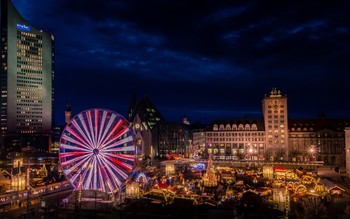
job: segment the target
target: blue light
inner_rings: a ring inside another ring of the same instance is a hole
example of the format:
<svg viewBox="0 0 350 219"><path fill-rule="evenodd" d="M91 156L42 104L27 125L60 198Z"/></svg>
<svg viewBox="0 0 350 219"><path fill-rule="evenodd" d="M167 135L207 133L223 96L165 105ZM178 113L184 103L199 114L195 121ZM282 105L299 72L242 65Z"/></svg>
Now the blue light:
<svg viewBox="0 0 350 219"><path fill-rule="evenodd" d="M17 29L23 30L26 31L30 31L30 26L27 26L23 24L16 24Z"/></svg>
<svg viewBox="0 0 350 219"><path fill-rule="evenodd" d="M205 170L206 166L205 164L201 163L198 163L194 164L191 166L197 170Z"/></svg>

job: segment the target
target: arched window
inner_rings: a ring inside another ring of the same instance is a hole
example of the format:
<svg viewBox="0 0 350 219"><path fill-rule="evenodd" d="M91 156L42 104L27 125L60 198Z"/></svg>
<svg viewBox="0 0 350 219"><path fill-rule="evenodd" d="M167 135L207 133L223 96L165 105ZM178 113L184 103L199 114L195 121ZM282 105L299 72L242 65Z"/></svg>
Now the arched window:
<svg viewBox="0 0 350 219"><path fill-rule="evenodd" d="M218 125L216 124L213 125L213 130L216 131L218 130Z"/></svg>
<svg viewBox="0 0 350 219"><path fill-rule="evenodd" d="M224 130L224 126L225 125L221 124L220 123L219 130Z"/></svg>
<svg viewBox="0 0 350 219"><path fill-rule="evenodd" d="M239 124L238 129L239 130L244 130L244 128L243 124Z"/></svg>
<svg viewBox="0 0 350 219"><path fill-rule="evenodd" d="M250 129L250 124L246 124L245 126L245 130L249 131Z"/></svg>
<svg viewBox="0 0 350 219"><path fill-rule="evenodd" d="M231 125L230 124L226 124L226 130L231 130Z"/></svg>

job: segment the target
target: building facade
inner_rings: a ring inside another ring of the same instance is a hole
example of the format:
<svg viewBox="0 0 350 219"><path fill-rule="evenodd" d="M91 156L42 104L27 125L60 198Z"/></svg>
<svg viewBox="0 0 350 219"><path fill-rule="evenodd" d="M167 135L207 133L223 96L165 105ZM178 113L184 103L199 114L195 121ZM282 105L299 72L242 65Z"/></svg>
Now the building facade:
<svg viewBox="0 0 350 219"><path fill-rule="evenodd" d="M322 115L316 119L289 119L287 99L280 91L274 88L271 92L269 96L265 96L262 101L262 110L263 118L254 120L241 120L219 121L215 122L206 130L193 131L193 145L205 154L212 154L213 160L253 160L276 161L297 161L301 162L316 161L321 161L328 165L345 166L346 159L345 155L350 149L345 150L345 136L344 129L350 125L350 119L327 119Z"/></svg>
<svg viewBox="0 0 350 219"><path fill-rule="evenodd" d="M281 91L274 88L270 93L270 95L265 97L262 101L262 109L264 121L265 128L266 146L266 150L267 158L272 161L277 159L279 160L283 160L288 158L288 114L287 97L281 93Z"/></svg>
<svg viewBox="0 0 350 219"><path fill-rule="evenodd" d="M165 122L161 122L158 127L158 144L159 158L162 159L169 158L169 156L175 155L183 157L193 157L194 153L194 149L192 143L192 132L189 124L185 123Z"/></svg>
<svg viewBox="0 0 350 219"><path fill-rule="evenodd" d="M205 132L207 151L208 154L213 154L212 159L215 160L264 160L266 148L265 133L262 121L254 120L251 121L247 120L242 121L238 120L236 121L229 121L225 122L214 123L212 129ZM198 145L197 141L194 140L194 145Z"/></svg>
<svg viewBox="0 0 350 219"><path fill-rule="evenodd" d="M346 173L349 174L350 174L350 127L346 127L345 130L345 140L346 150L345 148L346 152Z"/></svg>
<svg viewBox="0 0 350 219"><path fill-rule="evenodd" d="M53 124L54 112L53 108L54 104L54 39L53 35L47 32L37 29L28 23L18 12L10 0L1 0L1 68L0 79L1 101L0 105L1 111L0 119L1 144L7 148L14 147L14 149L29 144L35 147L49 147L50 141Z"/></svg>
<svg viewBox="0 0 350 219"><path fill-rule="evenodd" d="M153 159L159 156L159 152L157 146L159 141L158 138L158 125L164 120L162 116L155 106L148 97L144 96L137 101L135 95L132 95L126 119L130 122L130 127L134 129L135 133L136 144L135 145L137 149L137 154L144 158L148 158Z"/></svg>
<svg viewBox="0 0 350 219"><path fill-rule="evenodd" d="M345 134L344 130L346 126L350 125L350 119L327 119L322 116L316 119L311 119L297 120L291 119L289 122L289 149L292 161L307 161L314 160L323 161L327 165L336 165L345 166Z"/></svg>

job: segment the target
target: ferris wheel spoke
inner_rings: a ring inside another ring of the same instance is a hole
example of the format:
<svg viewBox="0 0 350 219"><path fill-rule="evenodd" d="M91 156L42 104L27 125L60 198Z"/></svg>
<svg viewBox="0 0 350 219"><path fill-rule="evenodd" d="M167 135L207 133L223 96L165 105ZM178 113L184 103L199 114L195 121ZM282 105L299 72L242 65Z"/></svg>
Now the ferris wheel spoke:
<svg viewBox="0 0 350 219"><path fill-rule="evenodd" d="M133 137L131 136L129 136L119 141L112 143L114 144L109 144L115 139L113 139L110 141L101 146L102 151L104 149L109 149L119 145L133 141Z"/></svg>
<svg viewBox="0 0 350 219"><path fill-rule="evenodd" d="M100 184L100 186L102 190L103 191L107 190L106 189L104 185L106 184L102 183L103 181L104 183L104 177L103 179L102 175L103 177L101 169L104 168L104 167L101 168L99 168L98 171L98 176Z"/></svg>
<svg viewBox="0 0 350 219"><path fill-rule="evenodd" d="M101 141L101 138L104 132L106 132L106 130L107 130L105 126L106 122L107 112L105 111L103 111L101 121L100 129L98 133L97 141L97 145L100 145ZM111 121L112 123L112 120Z"/></svg>
<svg viewBox="0 0 350 219"><path fill-rule="evenodd" d="M109 159L108 158L104 158L106 163L110 164L109 165L107 169L111 171L112 172L117 172L119 176L120 174L120 176L125 179L129 176L124 172L126 171L124 171L119 168L120 166L116 163L115 163ZM123 169L127 171L126 168L123 167ZM112 168L113 166L113 170Z"/></svg>
<svg viewBox="0 0 350 219"><path fill-rule="evenodd" d="M84 133L86 133L87 139L88 139L91 146L93 146L93 141L88 128L86 123L85 120L81 114L80 113L79 118L84 130Z"/></svg>
<svg viewBox="0 0 350 219"><path fill-rule="evenodd" d="M87 111L86 116L87 116L87 120L90 136L91 134L92 144L93 142L92 147L95 148L96 146L96 144L94 134L93 122L92 121L91 111Z"/></svg>
<svg viewBox="0 0 350 219"><path fill-rule="evenodd" d="M80 178L82 170L80 167L77 172L71 175L73 176L70 178L70 180L73 184L77 179L78 175ZM81 186L81 184L83 181L79 179L78 183L77 188L80 188Z"/></svg>
<svg viewBox="0 0 350 219"><path fill-rule="evenodd" d="M129 145L131 146L123 146L110 149L104 149L100 151L104 153L109 152L130 152L135 151L135 146L133 145Z"/></svg>
<svg viewBox="0 0 350 219"><path fill-rule="evenodd" d="M92 144L93 148L96 148L96 141L94 133L95 133L94 130L92 118L91 111L87 111L86 116L87 114L87 119L90 131L89 134L90 132L93 144L93 146Z"/></svg>
<svg viewBox="0 0 350 219"><path fill-rule="evenodd" d="M103 130L105 123L104 125L105 121L105 112L102 113L102 116L100 120L100 114L96 109L95 114L98 114L97 115L97 116L95 115L95 119L97 117L99 121L100 121L100 124L95 124L95 129L97 133L96 132L97 145L100 145L100 139L102 132L102 128Z"/></svg>
<svg viewBox="0 0 350 219"><path fill-rule="evenodd" d="M92 176L95 174L95 170L98 168L95 168L95 159L93 158L91 158L92 164L91 162L89 167L87 167L91 170L88 172L87 171L87 176L88 177L84 178L85 185L87 185L87 188L92 188L91 183Z"/></svg>
<svg viewBox="0 0 350 219"><path fill-rule="evenodd" d="M65 150L74 150L87 152L91 152L91 150L84 148L78 147L74 145L70 145L63 143L61 143L60 148L64 149Z"/></svg>
<svg viewBox="0 0 350 219"><path fill-rule="evenodd" d="M127 171L131 171L133 167L130 165L124 162L119 160L112 157L108 157L108 155L106 158L115 164L127 170Z"/></svg>
<svg viewBox="0 0 350 219"><path fill-rule="evenodd" d="M113 124L114 121L115 123L116 115L112 114L109 119L107 124L105 128L104 126L104 130L102 135L98 142L98 145L100 145L102 141L106 140L105 139L105 135L106 137L107 132L111 132L110 129ZM115 126L119 126L122 121L120 120L118 120L116 124L115 125ZM104 116L104 120L106 121L106 119ZM106 115L107 117L107 112Z"/></svg>
<svg viewBox="0 0 350 219"><path fill-rule="evenodd" d="M97 163L99 163L99 166L102 168L99 168L99 174L100 172L99 178L100 176L100 182L104 182L106 179L109 180L108 176L105 170L106 166L106 164L101 161L100 157L97 157ZM107 189L106 184L104 183L102 183L102 186L101 186L104 191L108 190Z"/></svg>
<svg viewBox="0 0 350 219"><path fill-rule="evenodd" d="M83 143L72 138L67 136L62 136L62 140L63 139L71 143L73 143L77 145L79 145L85 148L85 149L89 149L89 146L84 144Z"/></svg>
<svg viewBox="0 0 350 219"><path fill-rule="evenodd" d="M125 126L121 129L121 130L112 137L113 138L109 140L108 143L106 143L103 145L108 144L113 141L114 141L119 138L127 132L129 131L129 127Z"/></svg>
<svg viewBox="0 0 350 219"><path fill-rule="evenodd" d="M103 161L108 164L110 164L106 166L108 171L111 173L117 173L117 174L124 179L126 179L128 176L125 172L120 169L119 166L118 166L113 163L108 159L107 159L104 157L102 157ZM113 177L118 179L118 183L119 181L119 177ZM117 176L116 174L112 174L116 176ZM118 185L119 187L119 184Z"/></svg>
<svg viewBox="0 0 350 219"><path fill-rule="evenodd" d="M113 184L111 180L111 176L112 176L112 180L117 180L117 182L121 182L116 178L118 178L115 173L110 167L111 164L107 161L109 160L105 160L104 157L100 156L102 157L98 157L101 158L101 162L106 164L104 166L107 168L103 168L104 176L106 177L107 181L107 186L111 189L109 190L113 190L115 189L111 188L113 185ZM120 185L121 184L117 183L117 186L120 187Z"/></svg>
<svg viewBox="0 0 350 219"><path fill-rule="evenodd" d="M69 165L71 167L66 168L66 172L69 173L74 170L82 166L83 162L86 162L87 159L90 159L88 158L92 156L88 154L83 156L75 158L74 159L63 162L61 164L62 167L65 167Z"/></svg>
<svg viewBox="0 0 350 219"><path fill-rule="evenodd" d="M59 156L61 158L71 157L84 155L85 154L89 152L67 152L65 153L60 153Z"/></svg>
<svg viewBox="0 0 350 219"><path fill-rule="evenodd" d="M88 142L87 145L92 145L92 142L91 141L81 128L75 120L74 120L71 122L74 127L84 139Z"/></svg>
<svg viewBox="0 0 350 219"><path fill-rule="evenodd" d="M80 137L82 136L80 136L70 127L68 127L67 130L68 131L76 138L80 141L78 141L66 135L62 136L62 138L67 139L69 139L69 141L76 142L76 143L81 145L85 147L87 147L89 144Z"/></svg>
<svg viewBox="0 0 350 219"><path fill-rule="evenodd" d="M97 163L97 159L94 159L94 165L93 163L94 168L93 181L93 186L96 190L98 187L98 173L99 165Z"/></svg>
<svg viewBox="0 0 350 219"><path fill-rule="evenodd" d="M109 139L116 131L117 130L121 127L122 123L121 119L120 121L119 119L118 121L113 128L109 133L107 136L108 137L103 138L103 140L99 146L100 149L101 147L101 146L105 144L105 142L109 140Z"/></svg>
<svg viewBox="0 0 350 219"><path fill-rule="evenodd" d="M97 145L98 139L98 129L99 125L98 127L99 123L98 125L99 119L99 112L96 108L94 111L95 117L94 115L95 119L95 123L94 128L95 132L94 139L95 145Z"/></svg>
<svg viewBox="0 0 350 219"><path fill-rule="evenodd" d="M130 155L116 154L106 154L106 156L115 157L113 158L121 159L129 161L133 161L135 160L135 156L134 155Z"/></svg>
<svg viewBox="0 0 350 219"><path fill-rule="evenodd" d="M65 161L61 163L61 166L65 168L65 173L69 174L70 173L73 171L77 171L80 167L81 168L83 162L87 162L85 161L90 157L88 156L84 156L86 157L82 157L74 158L75 159Z"/></svg>
<svg viewBox="0 0 350 219"><path fill-rule="evenodd" d="M88 189L90 188L86 186L86 181L87 175L90 171L90 165L89 167L83 168L83 172L82 176L83 182L83 189ZM93 156L89 157L89 161L87 161L87 163L91 163L92 157Z"/></svg>

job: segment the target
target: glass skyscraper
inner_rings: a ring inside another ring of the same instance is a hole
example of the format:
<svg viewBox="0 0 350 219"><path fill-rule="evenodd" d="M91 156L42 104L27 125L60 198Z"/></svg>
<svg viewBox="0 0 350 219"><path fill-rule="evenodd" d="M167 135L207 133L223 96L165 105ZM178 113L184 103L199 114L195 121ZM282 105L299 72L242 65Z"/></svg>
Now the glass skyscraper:
<svg viewBox="0 0 350 219"><path fill-rule="evenodd" d="M1 0L1 71L0 75L1 95L1 103L0 107L1 111L0 119L1 133L1 142L4 147L19 147L30 146L43 148L45 143L49 146L53 123L54 89L53 85L54 77L54 38L52 34L35 28L28 23L18 12L10 0Z"/></svg>

